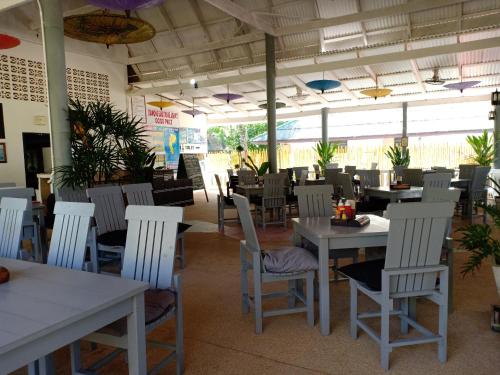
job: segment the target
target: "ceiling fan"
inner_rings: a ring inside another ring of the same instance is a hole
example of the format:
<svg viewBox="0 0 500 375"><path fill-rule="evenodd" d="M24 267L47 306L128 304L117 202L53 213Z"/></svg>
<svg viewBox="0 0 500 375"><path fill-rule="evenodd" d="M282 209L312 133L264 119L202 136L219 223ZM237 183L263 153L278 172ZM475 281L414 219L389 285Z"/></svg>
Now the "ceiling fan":
<svg viewBox="0 0 500 375"><path fill-rule="evenodd" d="M439 67L438 69L437 67L433 69L433 75L431 78L424 81L425 83L433 85L443 85L445 82L445 80L440 78L439 73Z"/></svg>

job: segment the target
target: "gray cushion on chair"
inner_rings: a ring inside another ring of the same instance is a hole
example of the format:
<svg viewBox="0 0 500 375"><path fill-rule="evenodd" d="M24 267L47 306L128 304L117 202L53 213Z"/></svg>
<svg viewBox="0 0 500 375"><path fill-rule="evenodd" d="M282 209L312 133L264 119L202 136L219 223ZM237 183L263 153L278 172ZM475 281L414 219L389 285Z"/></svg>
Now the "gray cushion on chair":
<svg viewBox="0 0 500 375"><path fill-rule="evenodd" d="M318 269L318 262L316 257L308 251L303 248L297 247L287 247L264 252L263 263L267 272L276 273L287 273L300 272Z"/></svg>

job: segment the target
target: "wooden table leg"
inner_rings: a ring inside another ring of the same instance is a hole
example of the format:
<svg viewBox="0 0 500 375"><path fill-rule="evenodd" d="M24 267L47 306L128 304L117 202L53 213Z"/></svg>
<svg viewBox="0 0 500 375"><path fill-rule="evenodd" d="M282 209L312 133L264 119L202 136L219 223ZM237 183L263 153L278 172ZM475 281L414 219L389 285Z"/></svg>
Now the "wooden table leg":
<svg viewBox="0 0 500 375"><path fill-rule="evenodd" d="M127 353L128 353L129 374L134 375L142 375L147 373L146 341L145 334L145 324L144 301L144 294L142 293L133 298L133 312L127 317L128 347Z"/></svg>
<svg viewBox="0 0 500 375"><path fill-rule="evenodd" d="M319 267L318 274L319 286L320 330L321 334L326 336L330 334L330 307L329 284L329 258L328 239L321 239L319 245L318 253Z"/></svg>

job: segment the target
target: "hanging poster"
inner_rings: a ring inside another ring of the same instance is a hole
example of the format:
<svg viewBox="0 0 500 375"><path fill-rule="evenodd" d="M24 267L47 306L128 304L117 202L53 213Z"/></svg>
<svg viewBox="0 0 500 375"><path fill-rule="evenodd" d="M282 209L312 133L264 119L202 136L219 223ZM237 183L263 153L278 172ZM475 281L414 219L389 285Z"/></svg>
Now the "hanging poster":
<svg viewBox="0 0 500 375"><path fill-rule="evenodd" d="M206 153L208 152L206 131L204 132L199 128L180 128L180 139L181 153L190 153L195 154Z"/></svg>
<svg viewBox="0 0 500 375"><path fill-rule="evenodd" d="M165 156L165 160L167 168L172 169L177 169L179 161L180 152L179 139L179 128L165 128L163 132L163 143Z"/></svg>
<svg viewBox="0 0 500 375"><path fill-rule="evenodd" d="M146 106L145 97L141 96L131 96L130 99L130 115L139 119L141 123L146 123L147 116L146 115Z"/></svg>

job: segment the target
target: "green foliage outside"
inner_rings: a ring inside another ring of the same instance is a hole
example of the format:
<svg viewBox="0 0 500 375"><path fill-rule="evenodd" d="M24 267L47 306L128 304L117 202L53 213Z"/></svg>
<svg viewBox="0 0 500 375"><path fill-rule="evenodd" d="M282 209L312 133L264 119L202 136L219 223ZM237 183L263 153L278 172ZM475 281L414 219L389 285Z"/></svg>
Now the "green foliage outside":
<svg viewBox="0 0 500 375"><path fill-rule="evenodd" d="M323 175L325 175L325 171L327 166L332 160L334 156L338 149L338 144L331 142L318 142L314 148L316 152L318 157L317 161Z"/></svg>
<svg viewBox="0 0 500 375"><path fill-rule="evenodd" d="M471 157L474 162L482 166L490 166L495 159L495 155L493 135L489 136L488 137L488 133L485 129L480 136L469 135L466 139L468 143L472 148L475 154Z"/></svg>
<svg viewBox="0 0 500 375"><path fill-rule="evenodd" d="M259 166L257 166L249 154L247 160L249 161L247 161L243 159L246 166L253 170L257 175L258 176L264 176L269 168L269 162L264 162Z"/></svg>
<svg viewBox="0 0 500 375"><path fill-rule="evenodd" d="M227 152L235 151L238 146L244 146L244 135L246 130L247 134L248 144L247 143L248 150L252 151L266 148L266 145L257 145L251 142L251 139L257 136L267 132L267 123L259 123L255 124L236 125L226 126L218 126L210 127L207 132L209 143L212 147L214 149L221 151L229 151Z"/></svg>

